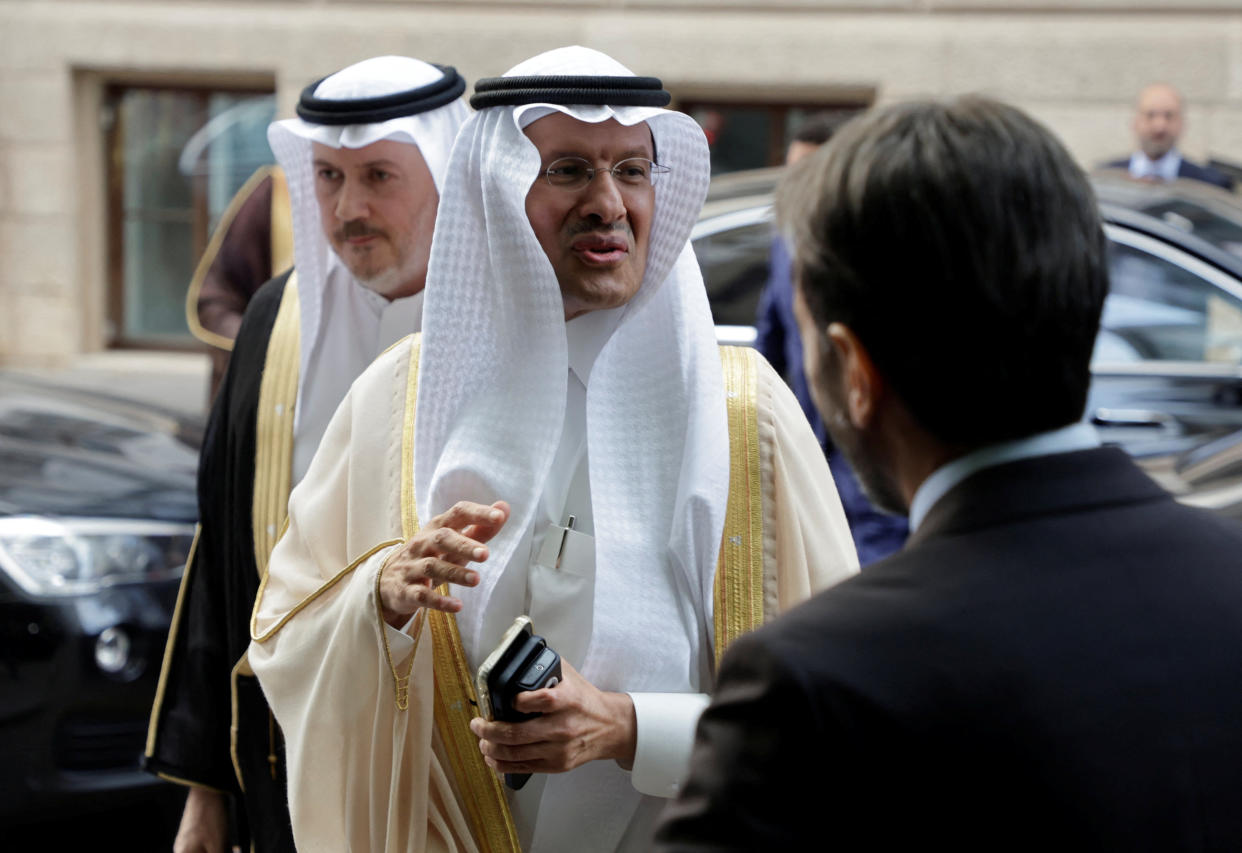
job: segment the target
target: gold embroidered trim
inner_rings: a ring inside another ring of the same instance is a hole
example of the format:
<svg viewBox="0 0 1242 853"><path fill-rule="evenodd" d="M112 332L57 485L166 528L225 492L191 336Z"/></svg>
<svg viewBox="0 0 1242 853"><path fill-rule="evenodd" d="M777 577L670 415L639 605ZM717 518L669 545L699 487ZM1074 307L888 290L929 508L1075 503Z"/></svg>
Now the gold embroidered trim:
<svg viewBox="0 0 1242 853"><path fill-rule="evenodd" d="M520 843L499 776L486 765L478 746L478 740L469 728L469 721L477 715L477 698L455 617L442 611L431 610L428 617L432 633L436 694L435 721L461 791L461 797L473 830L473 836L481 851L520 851ZM442 586L439 591L446 595L448 587Z"/></svg>
<svg viewBox="0 0 1242 853"><path fill-rule="evenodd" d="M292 471L294 409L296 401L300 363L300 313L295 270L286 283L267 349L257 406L254 489L252 503L252 523L256 566L260 577L265 577L270 556L286 518Z"/></svg>
<svg viewBox="0 0 1242 853"><path fill-rule="evenodd" d="M730 485L723 535L714 586L714 621L715 659L717 667L727 647L738 637L763 623L763 525L757 402L758 376L754 350L747 347L721 347L720 352L725 386L730 449Z"/></svg>
<svg viewBox="0 0 1242 853"><path fill-rule="evenodd" d="M416 505L412 489L413 453L413 434L419 358L421 338L417 334L407 337L412 338L408 366L408 376L414 377L412 381L408 380L402 428L401 508L403 536L407 542L419 528ZM393 659L387 634L382 605L380 587L383 573L387 566L386 560L377 573L375 588L376 610L387 661L394 680L395 703L398 711L406 711L408 706L409 680L422 635L424 617L422 609L416 613L410 634L415 640L404 675L399 672ZM400 341L386 349L385 353L398 345Z"/></svg>
<svg viewBox="0 0 1242 853"><path fill-rule="evenodd" d="M413 491L414 449L414 436L416 405L421 347L421 334L411 335L402 437L402 477L401 505L403 534L408 541L420 527L417 512L416 498Z"/></svg>
<svg viewBox="0 0 1242 853"><path fill-rule="evenodd" d="M237 678L244 674L248 678L255 678L255 671L250 666L250 658L246 657L246 652L242 652L242 656L236 661L229 676L229 691L232 714L229 725L229 756L232 761L233 773L237 778L237 787L241 788L242 793L246 793L246 781L241 774L241 762L237 758L237 736L241 729L241 714L238 714L237 691ZM272 779L276 779L276 719L272 714L272 709L267 709L267 769L272 773Z"/></svg>
<svg viewBox="0 0 1242 853"><path fill-rule="evenodd" d="M249 666L247 656L244 652L230 672L231 717L229 754L240 790L245 793L245 785L237 751L237 743L239 728L238 677L245 669L245 674L254 675Z"/></svg>
<svg viewBox="0 0 1242 853"><path fill-rule="evenodd" d="M276 624L263 634L257 633L257 616L265 590L268 578L266 573L260 583L251 617L250 631L252 641L263 643L273 636L298 613L317 598L329 590L355 570L359 565L381 550L390 546L403 543L399 538L379 543L363 554L309 595L296 604L292 609L278 620Z"/></svg>
<svg viewBox="0 0 1242 853"><path fill-rule="evenodd" d="M248 661L247 653L243 653L233 668L230 675L231 711L230 738L230 757L240 790L245 793L245 785L237 749L240 724L238 684L239 676L256 677ZM274 716L269 708L267 713L269 720L269 750L267 758L271 778L276 780L278 759L276 752L276 737Z"/></svg>
<svg viewBox="0 0 1242 853"><path fill-rule="evenodd" d="M256 170L236 193L223 213L196 267L187 290L185 305L185 315L188 328L194 337L211 346L229 351L233 349L234 343L232 339L209 330L202 326L198 318L197 304L207 273L217 257L226 234L236 216L245 202L263 180L270 176L275 179L279 169L272 166L263 166ZM274 251L277 223L273 215L272 228ZM272 209L275 214L276 196L274 183ZM284 206L288 209L287 189L284 189ZM282 227L291 229L291 223L284 223ZM276 254L273 250L273 267L275 267Z"/></svg>
<svg viewBox="0 0 1242 853"><path fill-rule="evenodd" d="M423 625L423 609L414 614L412 628L410 635L414 640L413 648L409 656L409 663L403 675L399 672L393 658L387 633L387 625L383 617L383 610L380 587L383 573L387 566L387 558L377 574L374 594L380 633L382 638L386 659L393 678L396 709L401 712L408 710L409 681L421 638Z"/></svg>
<svg viewBox="0 0 1242 853"><path fill-rule="evenodd" d="M272 196L270 206L270 237L271 277L275 276L292 266L294 261L292 214L286 175L279 166L273 166L269 169L272 180Z"/></svg>
<svg viewBox="0 0 1242 853"><path fill-rule="evenodd" d="M194 788L199 788L223 794L227 792L212 786L175 776L162 772L155 772L157 777L176 784Z"/></svg>
<svg viewBox="0 0 1242 853"><path fill-rule="evenodd" d="M146 757L153 757L157 736L159 719L184 605L201 531L201 525L196 525L195 535L188 553L168 634L149 723L145 752Z"/></svg>
<svg viewBox="0 0 1242 853"><path fill-rule="evenodd" d="M476 714L477 698L455 617L442 611L426 611L432 638L435 702L434 719L460 792L460 798L472 830L472 835L481 853L521 853L517 832L499 777L485 763L469 723ZM407 541L418 529L417 505L412 486L413 465L414 417L417 392L420 339L411 343L402 457L403 461L402 516L403 534ZM447 595L447 584L436 591Z"/></svg>

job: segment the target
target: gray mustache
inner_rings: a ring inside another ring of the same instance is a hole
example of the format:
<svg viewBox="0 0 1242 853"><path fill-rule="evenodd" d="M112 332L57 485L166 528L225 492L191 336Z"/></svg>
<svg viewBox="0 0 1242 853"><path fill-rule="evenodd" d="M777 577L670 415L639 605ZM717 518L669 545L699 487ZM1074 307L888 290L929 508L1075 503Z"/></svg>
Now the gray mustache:
<svg viewBox="0 0 1242 853"><path fill-rule="evenodd" d="M374 236L381 236L385 233L380 229L374 228L359 220L354 220L345 223L337 232L337 239L350 239L359 237Z"/></svg>

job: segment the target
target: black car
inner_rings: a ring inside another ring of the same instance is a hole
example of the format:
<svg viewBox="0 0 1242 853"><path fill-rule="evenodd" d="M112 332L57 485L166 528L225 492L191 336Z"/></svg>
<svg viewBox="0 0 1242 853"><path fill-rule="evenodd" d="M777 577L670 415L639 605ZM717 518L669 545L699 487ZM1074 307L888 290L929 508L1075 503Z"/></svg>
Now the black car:
<svg viewBox="0 0 1242 853"><path fill-rule="evenodd" d="M1093 379L1084 419L1095 425L1103 442L1125 447L1156 480L1185 501L1242 518L1242 200L1232 194L1199 182L1138 183L1117 172L1092 176L1109 242L1111 287L1092 364ZM722 343L749 344L754 342L754 323L759 294L768 275L768 256L772 239L772 192L781 172L778 168L724 175L716 178L692 237Z"/></svg>
<svg viewBox="0 0 1242 853"><path fill-rule="evenodd" d="M88 840L100 841L122 831L130 849L169 848L185 790L139 770L167 633L196 522L195 476L202 421L113 396L66 387L12 373L0 373L0 663L0 827L19 833L27 827L45 850Z"/></svg>

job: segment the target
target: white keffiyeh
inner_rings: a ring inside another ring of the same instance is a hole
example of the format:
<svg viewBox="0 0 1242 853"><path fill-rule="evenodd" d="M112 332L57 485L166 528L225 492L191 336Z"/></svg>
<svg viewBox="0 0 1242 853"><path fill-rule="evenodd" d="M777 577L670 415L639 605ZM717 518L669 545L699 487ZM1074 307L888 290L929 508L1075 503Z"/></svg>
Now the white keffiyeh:
<svg viewBox="0 0 1242 853"><path fill-rule="evenodd" d="M710 169L707 143L698 125L684 114L656 108L534 104L482 109L465 122L453 151L442 195L426 290L415 434L415 488L420 519L428 519L460 501L509 501L513 516L491 546L476 589L454 588L465 605L456 618L472 666L499 640L512 614L488 614L492 599L512 600L507 578L524 577L526 555L517 549L532 524L559 443L566 405L567 349L563 302L556 276L527 219L524 197L541 169L540 155L521 127L554 109L585 122L649 123L658 161L672 169L657 182L645 278L595 362L587 391L586 414L596 564L594 625L584 661L570 661L600 689L649 692L698 690L700 660L711 615L711 592L728 488L728 439L722 375L710 309L688 238L707 190ZM511 69L506 76L559 74L633 76L629 70L599 52L573 46L545 53Z"/></svg>
<svg viewBox="0 0 1242 853"><path fill-rule="evenodd" d="M456 133L470 111L460 99L433 110L376 123L338 126L314 124L297 117L271 123L267 139L288 181L301 317L301 353L298 400L303 401L307 391L308 363L323 334L323 306L332 249L324 233L315 196L312 142L335 148L361 148L385 139L408 142L419 148L439 192L443 193L445 172ZM443 78L443 72L431 64L410 57L382 56L358 62L322 80L315 90L314 97L337 100L367 99L421 87ZM338 392L334 389L338 402L357 372L351 372ZM300 422L305 406L297 405L294 424Z"/></svg>

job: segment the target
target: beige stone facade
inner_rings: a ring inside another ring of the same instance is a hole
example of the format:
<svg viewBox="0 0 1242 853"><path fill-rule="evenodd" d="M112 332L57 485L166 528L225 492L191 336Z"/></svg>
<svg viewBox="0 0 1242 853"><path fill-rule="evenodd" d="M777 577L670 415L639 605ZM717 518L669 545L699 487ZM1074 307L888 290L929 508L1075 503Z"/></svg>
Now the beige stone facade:
<svg viewBox="0 0 1242 853"><path fill-rule="evenodd" d="M100 109L103 86L115 81L274 84L282 114L288 114L301 88L312 79L367 56L395 52L455 65L469 80L497 74L539 50L580 43L606 51L640 72L656 75L681 99L872 99L882 103L911 96L983 91L1021 105L1053 127L1085 165L1128 152L1131 99L1145 83L1160 78L1181 87L1189 104L1183 150L1190 156L1242 160L1242 3L1217 0L1154 3L1117 0L954 0L779 0L770 4L737 0L478 2L350 2L346 0L143 2L0 1L0 364L57 364L106 349L108 213Z"/></svg>

